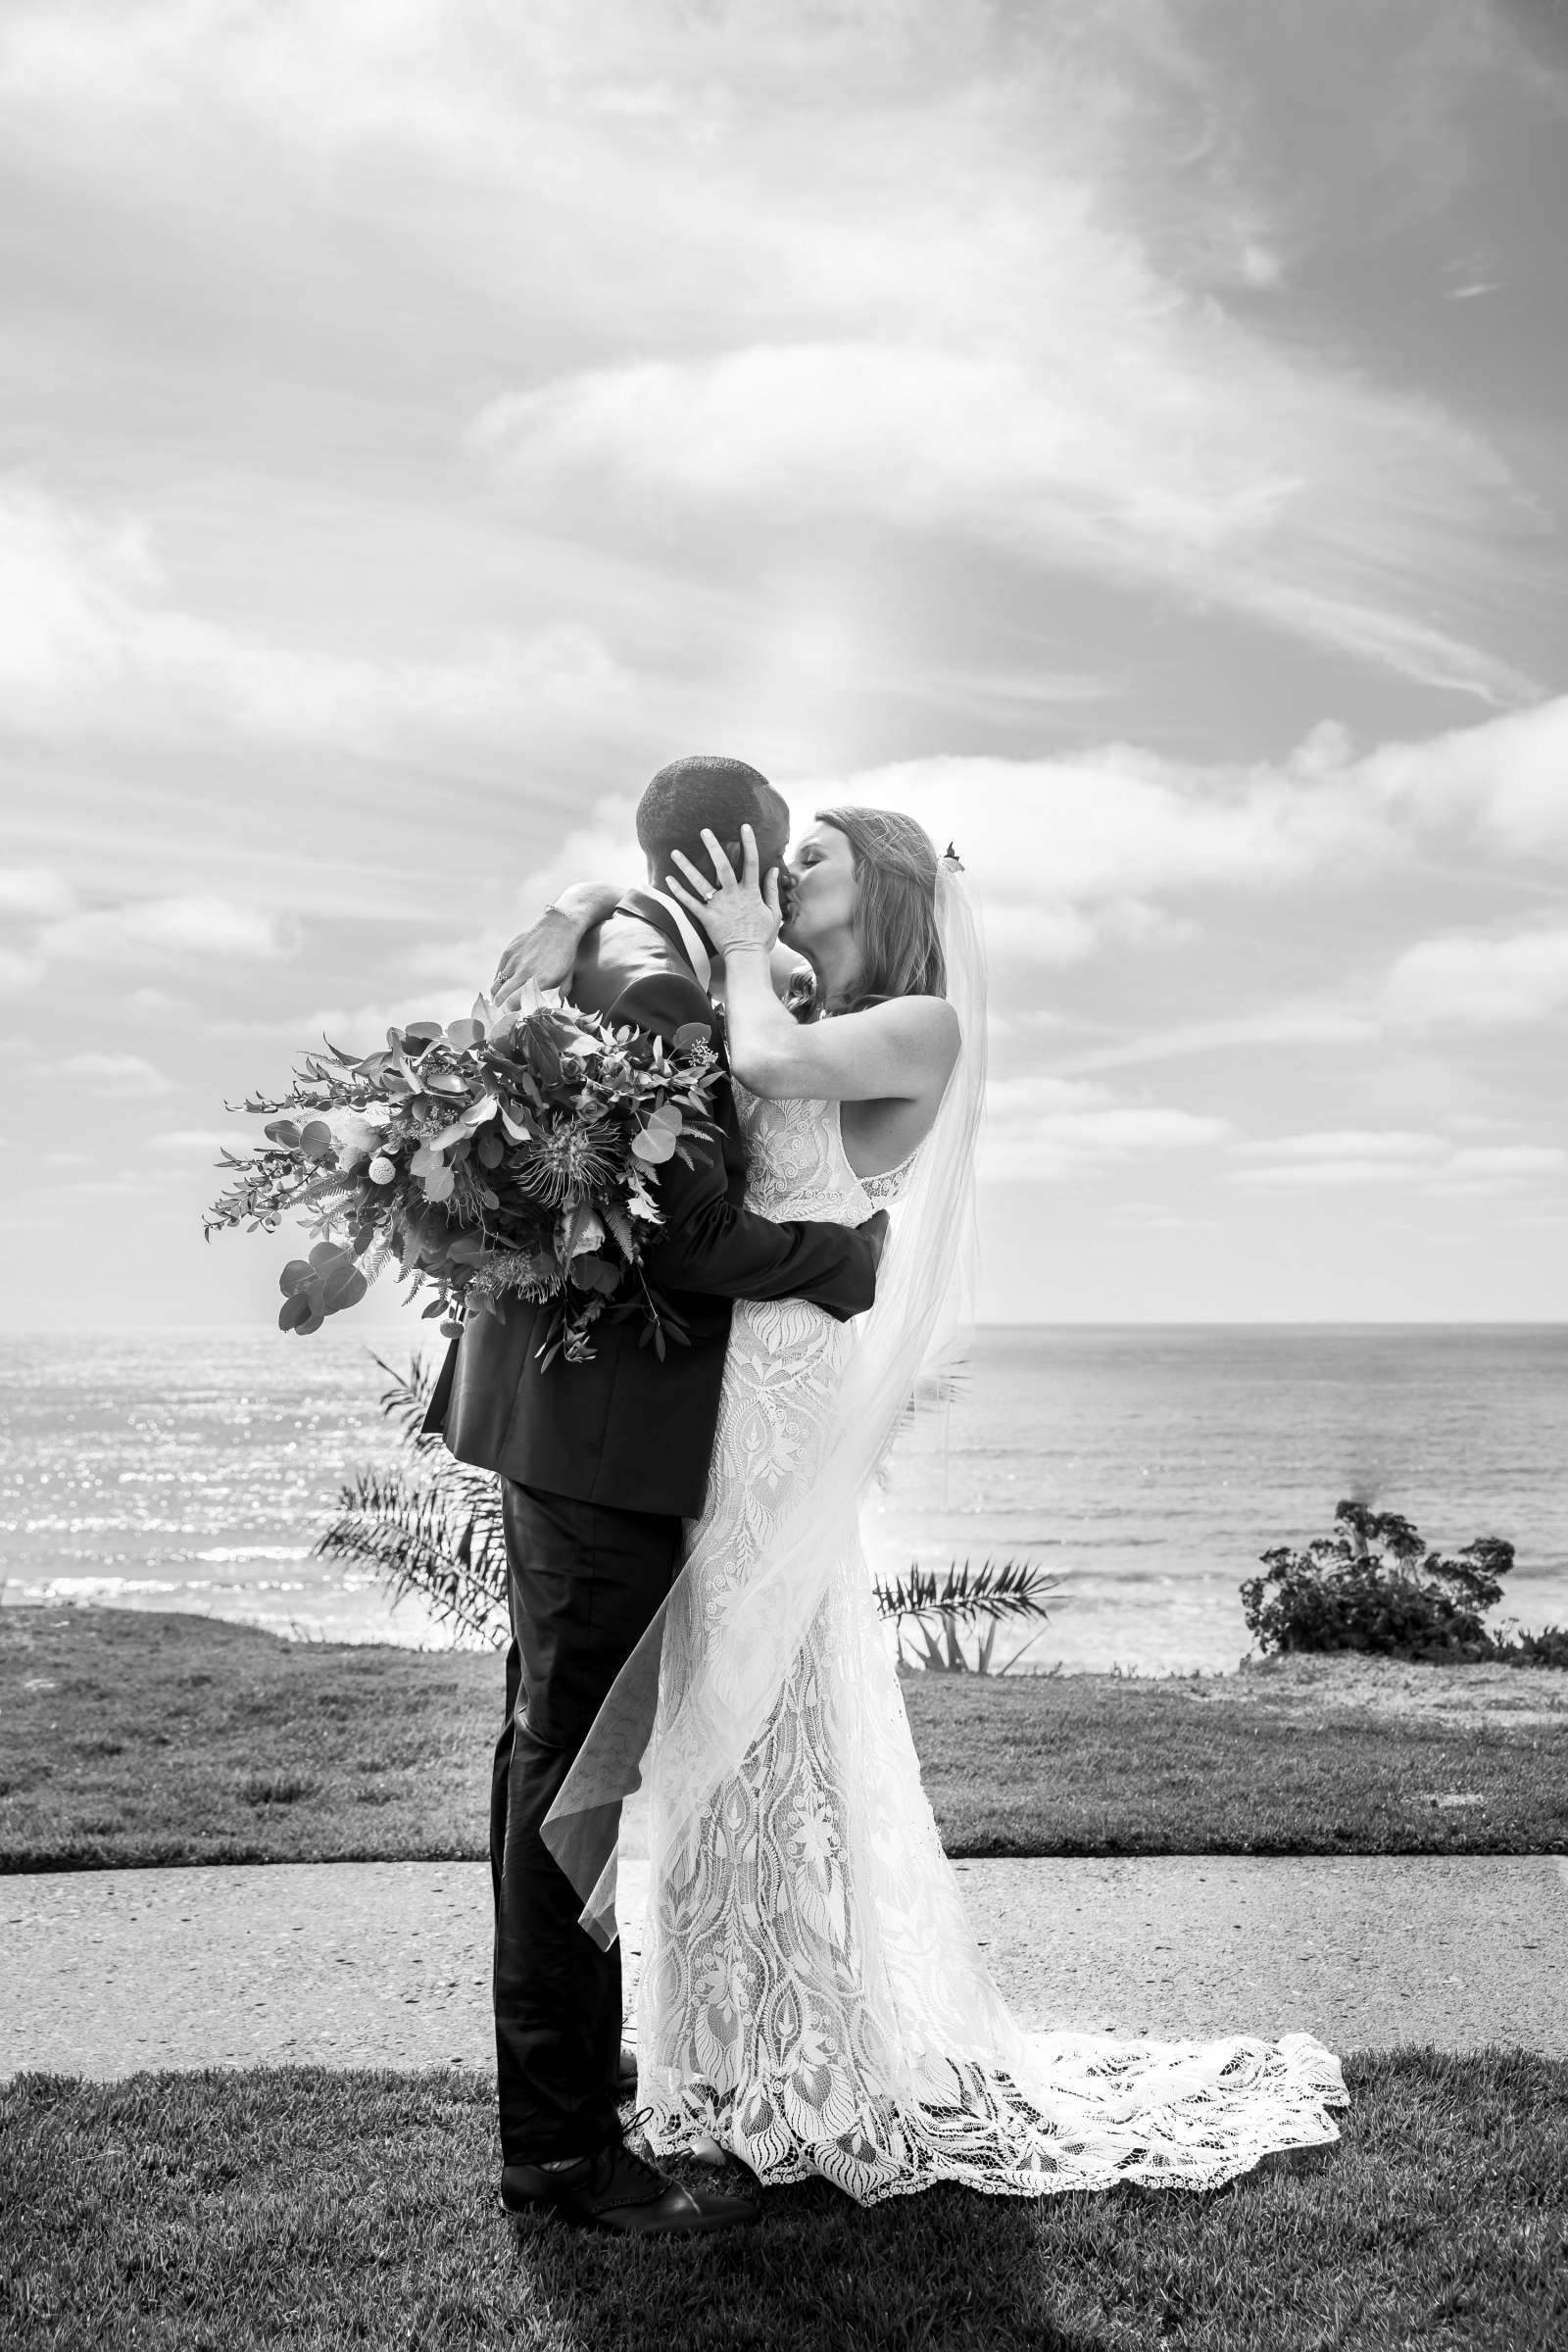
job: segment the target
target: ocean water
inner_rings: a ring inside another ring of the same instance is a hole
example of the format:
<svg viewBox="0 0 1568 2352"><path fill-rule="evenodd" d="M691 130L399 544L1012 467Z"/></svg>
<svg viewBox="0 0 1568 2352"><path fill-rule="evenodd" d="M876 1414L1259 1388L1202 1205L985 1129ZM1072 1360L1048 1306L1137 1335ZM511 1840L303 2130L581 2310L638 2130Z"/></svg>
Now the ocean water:
<svg viewBox="0 0 1568 2352"><path fill-rule="evenodd" d="M1060 1582L1022 1668L1228 1670L1249 1646L1237 1589L1268 1545L1327 1532L1339 1496L1353 1492L1403 1512L1445 1548L1493 1533L1514 1541L1519 1562L1495 1616L1532 1626L1568 1621L1568 1327L1054 1327L983 1330L950 1402L923 1412L902 1436L866 1521L870 1551L881 1571L1005 1558L1032 1561ZM422 1643L446 1639L416 1604L393 1606L376 1581L310 1557L347 1475L396 1450L376 1401L384 1382L370 1348L401 1363L407 1348L397 1333L357 1333L343 1324L297 1343L268 1330L0 1336L0 1603L46 1599L202 1611L312 1636ZM998 1638L998 1663L1024 1642L1028 1628Z"/></svg>

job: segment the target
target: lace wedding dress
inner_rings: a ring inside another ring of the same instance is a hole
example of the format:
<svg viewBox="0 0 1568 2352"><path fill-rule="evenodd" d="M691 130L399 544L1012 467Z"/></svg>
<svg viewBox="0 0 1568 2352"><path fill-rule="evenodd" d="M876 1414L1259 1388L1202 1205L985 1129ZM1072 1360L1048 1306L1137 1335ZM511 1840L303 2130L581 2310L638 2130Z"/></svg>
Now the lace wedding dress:
<svg viewBox="0 0 1568 2352"><path fill-rule="evenodd" d="M1346 2101L1338 2061L1306 2034L1161 2045L1084 2034L1028 2035L1017 2026L986 1973L923 1791L894 1662L880 1628L853 1507L833 1530L821 1589L760 1733L691 1816L663 1803L658 1767L650 1781L650 1902L639 2001L640 2095L656 2152L713 2138L770 2184L820 2175L864 2204L951 2180L992 2193L1036 2195L1131 2181L1193 2188L1217 2186L1272 2152L1337 2139L1327 2109ZM778 1531L823 1472L858 1330L801 1300L736 1304L706 1513L691 1529L686 1564L664 1621L655 1750L732 1631L748 1578L778 1546ZM901 1190L906 1172L858 1181L843 1152L836 1103L763 1101L734 1088L750 1146L747 1205L768 1216L858 1223ZM744 1643L727 1671L745 1675Z"/></svg>

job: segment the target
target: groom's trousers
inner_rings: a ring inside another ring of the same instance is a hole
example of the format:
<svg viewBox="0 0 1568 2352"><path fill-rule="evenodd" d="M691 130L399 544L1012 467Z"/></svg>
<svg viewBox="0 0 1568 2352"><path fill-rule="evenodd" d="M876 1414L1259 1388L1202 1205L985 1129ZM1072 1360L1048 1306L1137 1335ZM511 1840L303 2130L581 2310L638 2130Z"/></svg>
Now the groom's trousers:
<svg viewBox="0 0 1568 2352"><path fill-rule="evenodd" d="M540 1828L617 1673L667 1593L678 1566L684 1522L679 1517L609 1508L502 1479L512 1635L507 1663L506 1723L496 1748L492 1786L491 1855L496 1913L493 1984L503 2162L538 2162L588 2154L618 2137L616 2077L623 2017L619 1946L606 1952L577 1925L582 1900L541 1840Z"/></svg>

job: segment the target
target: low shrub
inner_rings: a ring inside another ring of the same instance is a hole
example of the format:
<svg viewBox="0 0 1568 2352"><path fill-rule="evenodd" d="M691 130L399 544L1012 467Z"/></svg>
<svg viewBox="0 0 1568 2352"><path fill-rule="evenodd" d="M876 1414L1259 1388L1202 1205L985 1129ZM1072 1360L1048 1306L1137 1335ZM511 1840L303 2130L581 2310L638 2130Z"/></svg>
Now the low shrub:
<svg viewBox="0 0 1568 2352"><path fill-rule="evenodd" d="M1484 1624L1484 1613L1496 1603L1514 1560L1513 1544L1496 1537L1479 1538L1450 1558L1427 1547L1413 1524L1396 1512L1377 1513L1356 1500L1342 1500L1335 1508L1336 1535L1312 1540L1303 1551L1281 1545L1261 1555L1265 1575L1248 1580L1241 1588L1246 1623L1264 1652L1358 1652L1421 1662L1498 1660L1520 1664L1568 1665L1568 1628L1497 1639Z"/></svg>

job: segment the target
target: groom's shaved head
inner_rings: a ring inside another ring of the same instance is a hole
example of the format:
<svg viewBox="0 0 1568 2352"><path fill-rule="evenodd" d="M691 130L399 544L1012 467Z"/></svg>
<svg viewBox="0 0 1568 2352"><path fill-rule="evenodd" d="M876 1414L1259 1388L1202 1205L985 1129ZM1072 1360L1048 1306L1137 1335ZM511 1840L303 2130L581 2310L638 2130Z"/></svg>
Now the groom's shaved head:
<svg viewBox="0 0 1568 2352"><path fill-rule="evenodd" d="M782 860L789 834L788 805L759 770L742 761L718 755L694 755L669 762L651 779L639 802L635 828L656 885L661 887L671 868L671 853L679 849L707 873L711 865L701 837L705 827L716 835L740 869L740 827L749 823L755 830L763 871Z"/></svg>

